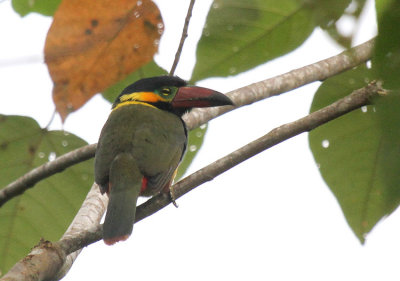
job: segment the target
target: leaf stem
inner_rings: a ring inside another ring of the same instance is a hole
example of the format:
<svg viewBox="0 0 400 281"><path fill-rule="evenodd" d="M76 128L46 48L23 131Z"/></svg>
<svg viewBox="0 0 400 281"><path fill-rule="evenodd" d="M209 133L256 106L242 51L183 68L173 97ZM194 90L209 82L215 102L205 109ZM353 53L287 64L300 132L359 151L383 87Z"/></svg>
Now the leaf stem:
<svg viewBox="0 0 400 281"><path fill-rule="evenodd" d="M45 127L45 128L47 131L49 127L53 121L57 112L56 109L54 109L52 114L50 118L50 119Z"/></svg>

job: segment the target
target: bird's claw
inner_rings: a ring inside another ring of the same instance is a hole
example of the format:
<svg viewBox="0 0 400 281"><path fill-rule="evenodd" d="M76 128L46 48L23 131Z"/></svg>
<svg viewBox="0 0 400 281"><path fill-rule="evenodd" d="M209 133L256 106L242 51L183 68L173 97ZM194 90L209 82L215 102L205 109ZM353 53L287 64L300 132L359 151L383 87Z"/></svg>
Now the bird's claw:
<svg viewBox="0 0 400 281"><path fill-rule="evenodd" d="M169 192L170 198L174 206L177 208L179 207L176 201L176 200L175 196L173 192L173 188L171 187L169 190Z"/></svg>

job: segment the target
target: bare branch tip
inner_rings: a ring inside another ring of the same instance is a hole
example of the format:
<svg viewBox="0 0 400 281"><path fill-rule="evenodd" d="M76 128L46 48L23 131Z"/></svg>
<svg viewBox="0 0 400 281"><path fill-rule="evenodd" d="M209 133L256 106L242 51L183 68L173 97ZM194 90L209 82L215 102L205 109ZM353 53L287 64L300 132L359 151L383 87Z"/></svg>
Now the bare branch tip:
<svg viewBox="0 0 400 281"><path fill-rule="evenodd" d="M181 39L178 48L176 52L175 57L173 64L169 73L169 76L173 76L177 66L180 59L181 54L183 49L183 47L185 40L188 36L188 28L190 21L190 19L192 15L192 11L194 6L195 0L191 0L190 4L189 5L187 14L185 20L184 26L182 32Z"/></svg>

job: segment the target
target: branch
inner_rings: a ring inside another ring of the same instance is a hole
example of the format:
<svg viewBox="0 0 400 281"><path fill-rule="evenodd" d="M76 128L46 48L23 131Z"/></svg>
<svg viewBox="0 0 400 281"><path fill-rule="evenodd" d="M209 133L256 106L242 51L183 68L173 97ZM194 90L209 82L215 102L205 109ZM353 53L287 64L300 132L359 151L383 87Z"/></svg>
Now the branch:
<svg viewBox="0 0 400 281"><path fill-rule="evenodd" d="M10 184L4 188L0 190L0 207L6 202L12 198L24 192L28 189L32 187L38 182L50 176L60 172L73 165L84 161L94 157L96 147L96 143L91 145L88 145L72 151L61 156L55 159L54 161L48 162L32 170L26 174Z"/></svg>
<svg viewBox="0 0 400 281"><path fill-rule="evenodd" d="M320 61L265 80L232 91L227 94L235 104L238 107L251 104L264 99L281 94L316 81L321 81L357 66L371 58L374 44L374 39L370 40L351 49L345 51L335 56ZM189 115L185 116L185 122L189 130L190 129L196 128L214 118L234 109L234 108L226 106L224 107L216 107L207 109L201 108L196 108L191 111Z"/></svg>
<svg viewBox="0 0 400 281"><path fill-rule="evenodd" d="M233 167L257 154L273 146L304 132L307 132L323 124L362 106L369 104L371 97L384 90L377 83L373 82L365 87L355 91L349 95L337 101L332 104L296 121L281 126L274 129L262 137L242 147L226 156L203 168L180 181L173 186L174 197L179 198L196 187L212 179ZM44 280L52 278L56 269L61 268L67 255L101 239L102 237L102 225L93 225L89 230L78 232L70 236L65 236L59 241L54 243L46 242L42 242L32 250L28 256L17 263L0 281L19 280ZM137 208L136 222L141 220L155 213L172 202L169 195L164 193L161 193L145 202ZM39 272L41 275L34 275ZM98 189L94 191L98 193Z"/></svg>
<svg viewBox="0 0 400 281"><path fill-rule="evenodd" d="M100 221L108 203L108 196L101 196L97 185L94 183L76 216L68 229L60 241L66 241L63 243L52 243L48 241L41 240L25 258L20 261L4 276L0 280L13 280L17 281L24 280L58 280L62 278L72 265L75 259L83 247L79 248L68 247L68 243L70 237L79 237L82 233L82 229L90 229L85 231L86 240L82 239L83 241L87 241L91 229L99 226ZM71 250L66 250L67 248Z"/></svg>
<svg viewBox="0 0 400 281"><path fill-rule="evenodd" d="M188 28L190 21L190 19L192 15L192 11L194 6L195 0L191 0L187 13L185 20L184 26L182 32L181 39L179 45L179 46L175 55L175 58L169 74L171 76L173 76L180 58L182 51L185 39L187 38L188 34Z"/></svg>
<svg viewBox="0 0 400 281"><path fill-rule="evenodd" d="M227 94L235 104L234 108L229 106L199 109L194 109L183 117L188 129L191 130L235 108L250 104L272 96L278 95L315 81L324 80L339 73L352 68L370 59L372 54L374 41L373 39L340 54L313 64L296 69L284 74L249 85L230 92ZM47 163L33 170L4 188L0 190L0 206L17 195L21 194L27 189L31 187L39 181L49 176L62 171L66 168L79 162L93 157L96 144L92 144L70 152L60 157L61 158L65 157L64 162L58 159ZM76 158L81 153L86 154L82 151L86 151L87 155L83 155L80 161L71 155L76 154Z"/></svg>
<svg viewBox="0 0 400 281"><path fill-rule="evenodd" d="M222 158L195 172L177 183L172 187L174 198L179 198L196 187L204 183L213 179L217 176L246 160L265 150L270 148L301 133L309 131L354 110L370 103L370 99L375 95L384 91L379 84L373 82L365 87L354 91L353 93L335 102L296 121L282 125L270 131L270 132L256 140L251 142ZM139 206L137 212L137 222L153 214L169 204L171 200L169 196L159 194Z"/></svg>
<svg viewBox="0 0 400 281"><path fill-rule="evenodd" d="M80 235L83 229L92 229L98 227L108 204L108 196L102 196L100 193L99 188L97 184L93 184L89 192L77 214L69 227L61 239L67 240L73 237L76 237ZM57 274L55 280L58 280L65 276L84 246L77 248L75 246L75 251L73 247L66 243L60 246L67 255L64 263L61 263L62 267ZM86 243L90 244L90 240Z"/></svg>

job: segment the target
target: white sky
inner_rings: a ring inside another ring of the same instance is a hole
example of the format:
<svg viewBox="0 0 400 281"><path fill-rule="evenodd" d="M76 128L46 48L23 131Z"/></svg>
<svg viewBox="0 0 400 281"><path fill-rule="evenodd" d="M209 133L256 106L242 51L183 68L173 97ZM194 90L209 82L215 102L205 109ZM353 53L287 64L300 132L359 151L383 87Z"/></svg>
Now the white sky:
<svg viewBox="0 0 400 281"><path fill-rule="evenodd" d="M99 242L86 248L64 280L256 280L399 280L398 260L400 256L400 215L398 211L379 224L368 237L365 245L361 246L346 222L336 200L322 180L308 147L307 135L303 134L258 155L236 167L178 200L179 208L169 207L135 225L133 234L128 241L111 247ZM0 96L0 113L33 116L43 127L47 124L54 109L51 97L52 85L42 58L43 42L52 19L37 15L30 15L22 19L12 11L10 1L0 2ZM293 121L307 114L313 95L319 84L315 83L295 91L237 110L211 122L203 147L190 170L195 171L284 123ZM341 50L320 31L316 31L301 47L289 55L258 67L254 70L226 79L208 79L200 84L224 92L277 75L336 54ZM165 1L157 0L157 4L162 12L166 28L156 60L168 70L172 62L189 1L177 0ZM81 110L68 117L65 128L92 143L96 141L111 106L97 95ZM197 1L182 59L176 74L188 79L194 64L195 47L211 0ZM369 10L365 11L363 24L358 27L360 32L356 39L356 44L366 41L376 32L373 1L369 1ZM55 129L62 128L57 117L51 127ZM343 20L343 29L349 28L349 21ZM28 60L32 63L16 64Z"/></svg>

